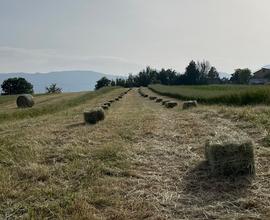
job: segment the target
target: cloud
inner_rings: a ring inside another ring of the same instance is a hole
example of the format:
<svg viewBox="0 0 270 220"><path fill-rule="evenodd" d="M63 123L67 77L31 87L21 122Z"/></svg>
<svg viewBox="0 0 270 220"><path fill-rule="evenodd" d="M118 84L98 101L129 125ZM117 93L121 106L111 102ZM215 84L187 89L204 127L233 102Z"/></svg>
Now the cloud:
<svg viewBox="0 0 270 220"><path fill-rule="evenodd" d="M66 54L60 51L47 49L31 49L8 47L0 47L0 72L45 72L65 70L92 70L107 73L119 75L123 75L127 74L131 72L135 73L142 69L145 66L134 62L130 61L120 57L106 56L81 56L73 54Z"/></svg>

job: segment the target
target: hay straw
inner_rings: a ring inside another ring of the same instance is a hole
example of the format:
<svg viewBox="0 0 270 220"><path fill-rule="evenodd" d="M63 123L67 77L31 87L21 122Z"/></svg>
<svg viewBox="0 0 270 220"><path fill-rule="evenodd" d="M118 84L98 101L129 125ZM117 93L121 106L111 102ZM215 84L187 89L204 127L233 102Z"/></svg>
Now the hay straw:
<svg viewBox="0 0 270 220"><path fill-rule="evenodd" d="M23 94L18 96L16 101L17 107L22 108L29 108L33 106L34 104L33 96L29 94Z"/></svg>
<svg viewBox="0 0 270 220"><path fill-rule="evenodd" d="M254 155L253 148L253 144L251 140L247 137L241 134L237 133L231 132L231 134L225 134L217 135L207 142L205 146L205 156L210 166L213 173L219 175L233 175L246 174L251 175L255 174Z"/></svg>
<svg viewBox="0 0 270 220"><path fill-rule="evenodd" d="M84 119L85 123L90 124L94 124L98 122L99 121L104 120L105 116L104 110L100 107L96 107L98 108L94 108L88 111L85 111L84 114Z"/></svg>
<svg viewBox="0 0 270 220"><path fill-rule="evenodd" d="M178 105L177 102L173 101L170 101L165 103L165 107L169 108L173 108Z"/></svg>
<svg viewBox="0 0 270 220"><path fill-rule="evenodd" d="M183 102L183 104L182 108L184 109L188 109L193 107L197 107L197 101L195 100L190 100L192 101L187 101Z"/></svg>

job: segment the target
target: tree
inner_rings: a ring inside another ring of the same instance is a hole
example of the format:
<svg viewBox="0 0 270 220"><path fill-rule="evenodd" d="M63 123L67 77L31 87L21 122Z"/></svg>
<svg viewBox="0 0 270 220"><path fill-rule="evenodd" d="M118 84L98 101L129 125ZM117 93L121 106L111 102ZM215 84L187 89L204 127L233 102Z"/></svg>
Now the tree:
<svg viewBox="0 0 270 220"><path fill-rule="evenodd" d="M215 67L211 67L211 68L208 73L207 76L207 82L210 84L219 83L220 81L219 74L216 69Z"/></svg>
<svg viewBox="0 0 270 220"><path fill-rule="evenodd" d="M116 81L116 86L118 86L125 87L126 85L126 80L121 78L117 78Z"/></svg>
<svg viewBox="0 0 270 220"><path fill-rule="evenodd" d="M111 80L111 86L116 86L116 82L113 80Z"/></svg>
<svg viewBox="0 0 270 220"><path fill-rule="evenodd" d="M186 68L185 76L186 80L186 83L189 84L194 85L199 84L200 80L200 72L197 67L196 63L192 60Z"/></svg>
<svg viewBox="0 0 270 220"><path fill-rule="evenodd" d="M234 73L232 75L230 79L231 82L235 84L248 84L251 77L251 70L250 70L247 68L243 69L236 69Z"/></svg>
<svg viewBox="0 0 270 220"><path fill-rule="evenodd" d="M46 89L47 93L51 94L52 93L61 93L62 92L62 88L56 86L58 85L56 83L52 83L49 87L46 87Z"/></svg>
<svg viewBox="0 0 270 220"><path fill-rule="evenodd" d="M5 95L22 94L24 93L31 94L33 93L33 85L26 80L26 79L18 77L14 77L16 78L10 78L4 81L1 86L3 93L1 94Z"/></svg>
<svg viewBox="0 0 270 220"><path fill-rule="evenodd" d="M134 85L134 78L132 74L129 74L129 75L126 81L126 87L133 87Z"/></svg>
<svg viewBox="0 0 270 220"><path fill-rule="evenodd" d="M95 89L97 90L103 87L109 86L111 82L110 80L105 77L102 77L101 79L96 82Z"/></svg>
<svg viewBox="0 0 270 220"><path fill-rule="evenodd" d="M197 69L199 70L200 74L198 84L206 84L207 82L207 76L211 68L210 62L208 61L204 61L200 62L197 62Z"/></svg>

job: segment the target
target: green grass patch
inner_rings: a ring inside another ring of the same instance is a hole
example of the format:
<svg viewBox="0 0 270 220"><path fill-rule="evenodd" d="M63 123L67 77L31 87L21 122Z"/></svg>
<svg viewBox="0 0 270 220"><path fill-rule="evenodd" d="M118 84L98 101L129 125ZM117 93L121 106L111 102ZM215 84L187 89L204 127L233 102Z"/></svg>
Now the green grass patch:
<svg viewBox="0 0 270 220"><path fill-rule="evenodd" d="M218 104L237 105L241 106L242 105L269 104L270 102L270 86L236 85L214 85L192 86L177 86L155 85L150 85L149 89L159 94L183 100L196 100L199 102L209 104Z"/></svg>
<svg viewBox="0 0 270 220"><path fill-rule="evenodd" d="M73 107L77 106L86 102L98 96L111 91L116 88L108 87L107 88L103 88L97 91L89 92L74 98L68 99L59 100L59 102L49 103L46 105L39 106L31 108L23 109L17 109L16 111L6 112L0 113L0 123L7 121L22 119L27 118L31 118L43 115L55 113ZM15 96L11 96L13 97L9 97L10 100L14 99L15 101ZM1 99L5 98L6 97L1 97Z"/></svg>

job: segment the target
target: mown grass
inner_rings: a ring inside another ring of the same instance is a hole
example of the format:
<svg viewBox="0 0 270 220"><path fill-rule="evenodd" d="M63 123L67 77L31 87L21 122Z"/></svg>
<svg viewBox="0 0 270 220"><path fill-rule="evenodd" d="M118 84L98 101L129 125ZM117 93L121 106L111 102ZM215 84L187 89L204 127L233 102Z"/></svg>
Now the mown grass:
<svg viewBox="0 0 270 220"><path fill-rule="evenodd" d="M265 136L261 142L261 144L265 147L269 148L270 146L270 108L267 106L248 106L238 107L220 106L222 107L217 107L219 113L225 117L228 118L232 119L234 121L245 121L250 123L254 126L262 130L265 134L264 133Z"/></svg>
<svg viewBox="0 0 270 220"><path fill-rule="evenodd" d="M31 118L47 114L50 114L67 109L71 107L74 107L84 103L89 100L98 96L99 95L109 92L117 88L108 87L107 88L103 88L97 91L88 92L84 94L79 95L75 97L64 99L58 100L58 102L56 102L50 103L49 101L43 105L37 106L35 106L31 108L21 109L17 109L14 111L6 111L0 112L0 123L7 121L16 120L26 118ZM0 101L1 103L1 99L4 104L8 99L8 101L12 100L16 101L16 96L3 96L5 97L0 97Z"/></svg>
<svg viewBox="0 0 270 220"><path fill-rule="evenodd" d="M93 126L86 126L81 124L83 110L87 107L92 107L104 99L110 99L119 95L124 89L119 88L113 89L106 88L98 91L89 93L70 100L59 108L45 112L51 115L35 115L36 117L25 120L19 120L12 123L0 123L0 219L100 219L100 214L107 207L113 207L119 203L118 199L119 195L115 192L118 179L113 180L117 177L128 176L129 161L124 142L118 139L120 130L115 125L118 119L105 121ZM69 114L61 114L60 110L66 110Z"/></svg>
<svg viewBox="0 0 270 220"><path fill-rule="evenodd" d="M194 99L201 103L214 104L241 105L270 104L270 86L260 86L238 85L217 85L195 86L177 86L155 85L150 85L149 88L153 91L162 95L183 100L190 100Z"/></svg>

